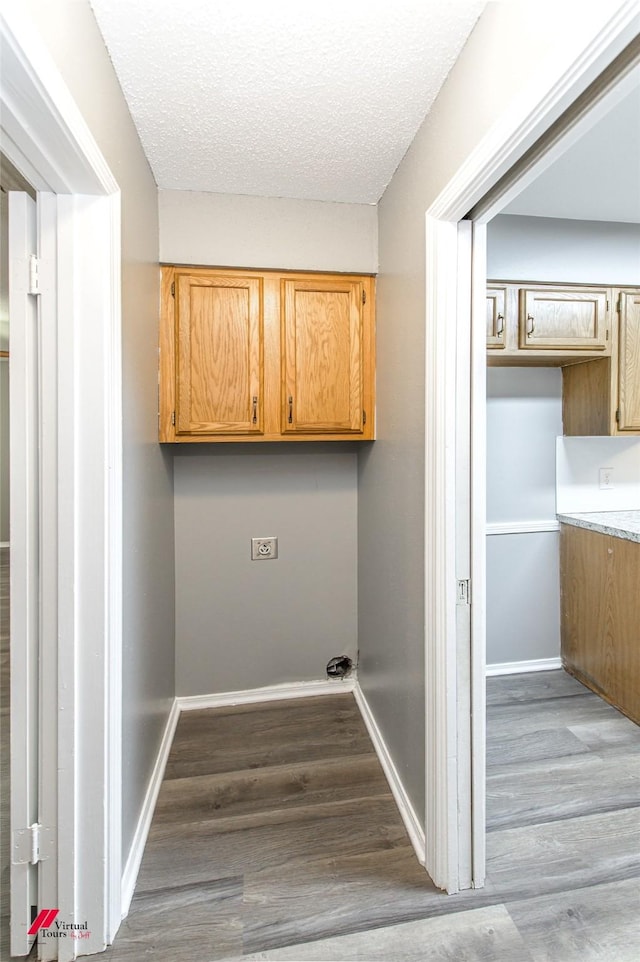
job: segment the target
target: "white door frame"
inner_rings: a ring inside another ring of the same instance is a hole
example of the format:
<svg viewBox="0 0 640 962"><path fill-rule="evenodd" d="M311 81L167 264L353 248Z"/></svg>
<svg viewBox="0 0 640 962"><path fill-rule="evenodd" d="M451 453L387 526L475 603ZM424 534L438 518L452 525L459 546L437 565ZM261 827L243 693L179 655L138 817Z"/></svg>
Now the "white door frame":
<svg viewBox="0 0 640 962"><path fill-rule="evenodd" d="M425 589L426 609L425 642L426 705L426 867L435 884L451 893L466 887L482 887L485 873L485 523L485 303L486 269L485 224L509 198L508 192L474 224L474 244L467 243L468 227L459 223L636 37L640 31L640 4L635 0L623 4L559 79L540 76L496 123L426 212L426 421ZM471 452L469 547L472 598L469 641L458 637L456 606L456 541L460 548L456 492L464 487L456 473L467 469L462 435L471 425L466 449ZM571 145L570 135L539 159L535 167L523 173L514 192L518 192ZM470 386L471 417L458 407L460 377Z"/></svg>
<svg viewBox="0 0 640 962"><path fill-rule="evenodd" d="M10 785L11 861L10 876L11 955L27 955L33 940L29 935L31 906L37 903L37 869L31 862L33 847L29 827L39 821L38 780L39 578L39 478L38 436L39 422L38 347L38 309L36 297L29 292L29 258L37 249L37 214L35 201L24 192L11 192L8 203L9 311L13 319L10 356L10 409L12 416L10 439L10 515L11 559L10 615L11 636L10 657L11 712L10 735Z"/></svg>
<svg viewBox="0 0 640 962"><path fill-rule="evenodd" d="M17 10L4 10L0 18L0 56L2 60L1 125L3 152L35 187L55 229L40 231L42 375L46 399L41 496L44 543L41 574L47 587L41 601L42 649L47 668L40 698L43 736L42 792L55 841L55 856L40 866L40 908L59 908L59 920L87 924L92 936L80 943L70 938L43 940L40 957L65 959L100 951L112 941L121 920L121 732L122 492L120 252L120 195L118 185L47 51Z"/></svg>

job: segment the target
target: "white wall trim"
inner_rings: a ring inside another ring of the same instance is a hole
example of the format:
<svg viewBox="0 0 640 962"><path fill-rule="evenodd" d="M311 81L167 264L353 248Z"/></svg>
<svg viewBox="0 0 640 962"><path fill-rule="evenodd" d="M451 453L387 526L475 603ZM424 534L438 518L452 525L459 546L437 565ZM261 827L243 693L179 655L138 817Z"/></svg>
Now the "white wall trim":
<svg viewBox="0 0 640 962"><path fill-rule="evenodd" d="M39 190L47 190L57 193L115 193L118 186L88 126L47 50L27 19L14 7L8 10L5 5L0 20L3 76L12 81L10 95L3 99L3 151L23 175ZM12 82L19 76L28 76L31 88L30 96L26 95L26 87ZM25 117L35 124L39 134L34 137L33 131L24 127Z"/></svg>
<svg viewBox="0 0 640 962"><path fill-rule="evenodd" d="M353 691L356 702L371 739L402 819L417 857L421 865L425 865L425 835L423 827L407 794L403 784L365 696L357 680Z"/></svg>
<svg viewBox="0 0 640 962"><path fill-rule="evenodd" d="M342 680L324 680L288 683L246 690L189 696L177 696L177 701L180 711L186 711L235 706L297 698L339 694L354 691L355 681L353 676Z"/></svg>
<svg viewBox="0 0 640 962"><path fill-rule="evenodd" d="M557 657L555 658L541 659L503 663L498 663L486 666L486 677L493 676L515 674L540 671L555 670L563 668L561 658Z"/></svg>
<svg viewBox="0 0 640 962"><path fill-rule="evenodd" d="M549 520L547 521L521 521L495 522L487 523L486 528L486 533L488 536L533 533L537 533L556 532L560 530L560 523L556 520Z"/></svg>
<svg viewBox="0 0 640 962"><path fill-rule="evenodd" d="M158 797L180 715L179 699L174 699L165 727L152 773L149 782L122 878L122 919L127 916L134 893L138 875Z"/></svg>

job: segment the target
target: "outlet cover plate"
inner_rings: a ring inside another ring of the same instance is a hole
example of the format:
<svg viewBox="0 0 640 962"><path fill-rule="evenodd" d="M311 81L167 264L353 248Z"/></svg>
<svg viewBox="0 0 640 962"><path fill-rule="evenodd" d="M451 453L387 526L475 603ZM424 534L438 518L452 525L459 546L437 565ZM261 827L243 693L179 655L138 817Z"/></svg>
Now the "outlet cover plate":
<svg viewBox="0 0 640 962"><path fill-rule="evenodd" d="M599 470L599 488L602 490L609 490L614 488L614 484L613 479L614 471L613 467L601 467Z"/></svg>
<svg viewBox="0 0 640 962"><path fill-rule="evenodd" d="M278 557L278 537L256 537L251 539L251 560L272 560Z"/></svg>

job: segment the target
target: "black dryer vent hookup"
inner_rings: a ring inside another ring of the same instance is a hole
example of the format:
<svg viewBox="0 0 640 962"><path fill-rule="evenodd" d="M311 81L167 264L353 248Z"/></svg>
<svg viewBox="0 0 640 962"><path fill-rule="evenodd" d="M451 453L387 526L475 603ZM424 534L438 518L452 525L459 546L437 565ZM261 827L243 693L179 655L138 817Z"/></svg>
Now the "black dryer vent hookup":
<svg viewBox="0 0 640 962"><path fill-rule="evenodd" d="M348 656L342 655L331 658L326 667L327 676L330 678L343 678L349 675L353 667L353 662Z"/></svg>

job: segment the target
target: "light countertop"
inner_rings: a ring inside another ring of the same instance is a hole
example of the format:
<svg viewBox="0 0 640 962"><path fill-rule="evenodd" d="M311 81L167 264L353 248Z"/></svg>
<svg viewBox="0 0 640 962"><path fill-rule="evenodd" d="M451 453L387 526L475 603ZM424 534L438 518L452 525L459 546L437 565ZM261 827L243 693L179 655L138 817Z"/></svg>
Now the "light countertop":
<svg viewBox="0 0 640 962"><path fill-rule="evenodd" d="M557 517L560 522L588 529L611 536L633 541L640 543L640 510L627 510L623 511L610 511L558 514Z"/></svg>

